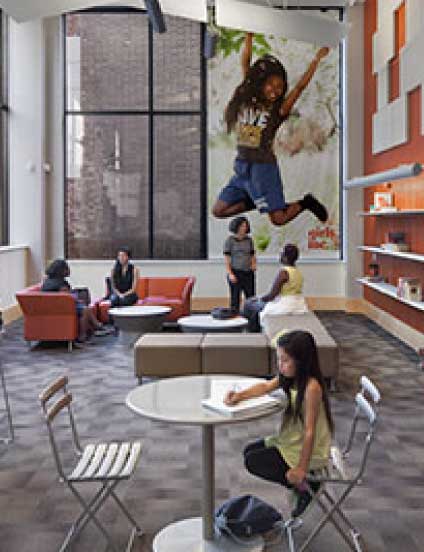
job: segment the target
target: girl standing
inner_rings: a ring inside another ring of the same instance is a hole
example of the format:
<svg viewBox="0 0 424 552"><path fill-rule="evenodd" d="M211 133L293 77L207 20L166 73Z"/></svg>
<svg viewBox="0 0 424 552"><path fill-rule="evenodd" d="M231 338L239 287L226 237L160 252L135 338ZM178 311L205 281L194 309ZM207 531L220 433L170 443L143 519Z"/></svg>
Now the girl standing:
<svg viewBox="0 0 424 552"><path fill-rule="evenodd" d="M280 434L248 444L244 451L245 468L254 475L290 488L294 487L297 497L297 503L292 513L293 518L301 515L312 499L310 492L305 489L305 479L308 473L326 466L329 458L331 438L334 428L328 397L320 368L315 340L309 332L301 331L293 331L279 337L277 343L277 353L279 374L271 380L257 384L241 392L231 391L225 397L225 404L233 405L245 399L260 396L279 388L283 389L287 396L287 405L284 411ZM320 484L310 483L313 492L317 492Z"/></svg>
<svg viewBox="0 0 424 552"><path fill-rule="evenodd" d="M241 216L234 219L230 222L229 229L232 234L226 240L224 246L224 253L228 282L230 289L230 306L234 311L238 313L240 308L240 296L242 291L247 299L255 294L255 281L256 259L254 246L252 238L247 234L251 233L248 218Z"/></svg>
<svg viewBox="0 0 424 552"><path fill-rule="evenodd" d="M266 55L251 65L253 33L247 33L242 54L243 81L236 89L225 111L225 118L228 133L235 129L237 136L237 154L234 165L235 174L221 191L213 209L213 214L219 218L224 218L256 208L261 213L267 213L272 223L276 225L283 225L296 217L306 209L311 211L320 221L325 222L329 216L326 209L312 194L307 194L300 200L289 204L285 201L279 168L273 149L274 138L280 125L288 118L295 103L312 78L321 59L328 54L329 48L321 48L295 87L288 93L287 73L283 65L274 56Z"/></svg>

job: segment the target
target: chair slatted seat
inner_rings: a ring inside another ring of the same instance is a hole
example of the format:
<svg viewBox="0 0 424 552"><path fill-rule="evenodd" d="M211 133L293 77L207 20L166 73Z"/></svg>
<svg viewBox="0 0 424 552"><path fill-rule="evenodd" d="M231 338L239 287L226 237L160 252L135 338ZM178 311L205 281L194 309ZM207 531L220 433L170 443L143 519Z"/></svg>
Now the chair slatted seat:
<svg viewBox="0 0 424 552"><path fill-rule="evenodd" d="M126 548L127 552L131 550L136 536L140 537L143 533L139 526L117 495L115 489L120 481L127 480L133 475L141 455L141 442L103 443L95 444L91 443L82 448L79 440L72 408L72 396L67 390L68 378L65 375L51 384L39 397L44 414L48 430L50 442L57 469L61 479L69 488L83 508L82 512L72 525L59 551L64 552L70 549L77 537L89 521L93 522L106 539L110 548L118 552L107 530L97 517L97 513L107 498L111 496L129 521L132 527ZM53 430L53 423L58 415L65 409L68 411L69 419L77 461L72 471L67 475L64 470ZM88 503L78 491L76 487L82 483L95 482L99 483L100 487ZM49 407L49 400L56 400L53 405ZM57 399L57 393L63 394Z"/></svg>

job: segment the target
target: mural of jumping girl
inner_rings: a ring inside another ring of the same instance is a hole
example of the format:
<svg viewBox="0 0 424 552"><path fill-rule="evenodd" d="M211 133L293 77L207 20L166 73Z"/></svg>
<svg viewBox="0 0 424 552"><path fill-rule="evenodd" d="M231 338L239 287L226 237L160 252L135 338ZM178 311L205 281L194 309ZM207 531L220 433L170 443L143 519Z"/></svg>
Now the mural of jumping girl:
<svg viewBox="0 0 424 552"><path fill-rule="evenodd" d="M328 217L327 209L310 193L294 203L286 203L284 196L281 177L277 160L273 150L274 139L281 124L288 118L295 103L311 80L320 62L330 51L327 47L320 48L307 70L292 90L287 93L288 83L286 70L280 61L271 55L265 55L251 64L253 35L247 32L241 57L244 80L236 89L226 108L225 117L228 132L235 131L237 136L237 154L234 164L234 174L227 185L222 189L213 207L213 215L218 218L226 218L255 208L261 213L267 213L272 223L278 226L286 224L305 210L311 211L320 221L325 222Z"/></svg>

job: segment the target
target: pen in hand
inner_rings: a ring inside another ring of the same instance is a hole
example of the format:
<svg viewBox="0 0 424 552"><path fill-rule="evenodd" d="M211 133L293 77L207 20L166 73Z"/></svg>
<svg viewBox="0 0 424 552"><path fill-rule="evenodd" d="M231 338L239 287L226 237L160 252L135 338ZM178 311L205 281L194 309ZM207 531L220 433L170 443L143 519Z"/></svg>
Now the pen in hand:
<svg viewBox="0 0 424 552"><path fill-rule="evenodd" d="M224 403L229 406L236 405L239 401L237 394L239 390L239 386L237 384L233 384L231 390L228 391L224 398Z"/></svg>

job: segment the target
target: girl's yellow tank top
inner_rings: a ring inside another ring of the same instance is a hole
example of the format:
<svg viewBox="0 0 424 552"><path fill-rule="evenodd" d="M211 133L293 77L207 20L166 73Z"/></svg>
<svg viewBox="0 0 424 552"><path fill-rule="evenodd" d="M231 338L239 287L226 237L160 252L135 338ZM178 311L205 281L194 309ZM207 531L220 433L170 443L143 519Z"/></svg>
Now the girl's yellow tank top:
<svg viewBox="0 0 424 552"><path fill-rule="evenodd" d="M292 468L298 466L302 449L304 436L304 422L299 418L295 420L294 418L282 424L280 433L275 436L267 437L265 440L266 447L275 446L278 450L288 465ZM326 415L323 401L321 401L318 417L315 430L315 436L313 449L309 466L310 470L323 468L327 465L330 452L331 438L331 434ZM297 394L297 389L290 389L291 403L294 407ZM304 411L302 417L304 418Z"/></svg>

